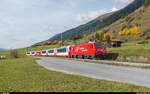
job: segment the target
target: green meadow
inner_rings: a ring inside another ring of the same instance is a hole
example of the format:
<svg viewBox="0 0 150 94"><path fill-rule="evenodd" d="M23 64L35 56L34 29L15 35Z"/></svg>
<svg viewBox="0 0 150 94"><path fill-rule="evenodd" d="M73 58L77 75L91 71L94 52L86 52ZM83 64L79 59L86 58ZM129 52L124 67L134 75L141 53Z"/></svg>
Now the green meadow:
<svg viewBox="0 0 150 94"><path fill-rule="evenodd" d="M72 75L66 74L59 72L51 71L44 68L37 64L36 64L35 60L37 59L29 57L23 57L25 58L9 59L0 60L0 92L146 92L150 91L150 88L139 86L134 85L130 84L117 82L111 81L102 80L90 78L77 75Z"/></svg>

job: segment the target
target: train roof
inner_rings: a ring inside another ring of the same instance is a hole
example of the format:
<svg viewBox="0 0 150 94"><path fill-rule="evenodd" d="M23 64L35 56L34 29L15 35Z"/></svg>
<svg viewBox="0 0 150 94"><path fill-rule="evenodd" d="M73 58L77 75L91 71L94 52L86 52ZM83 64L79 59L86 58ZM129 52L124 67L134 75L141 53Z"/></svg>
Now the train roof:
<svg viewBox="0 0 150 94"><path fill-rule="evenodd" d="M70 45L68 46L58 47L61 48L65 48L70 47Z"/></svg>
<svg viewBox="0 0 150 94"><path fill-rule="evenodd" d="M78 46L82 45L95 44L106 44L102 42L89 42L87 43L83 43L76 45L71 45L74 46Z"/></svg>

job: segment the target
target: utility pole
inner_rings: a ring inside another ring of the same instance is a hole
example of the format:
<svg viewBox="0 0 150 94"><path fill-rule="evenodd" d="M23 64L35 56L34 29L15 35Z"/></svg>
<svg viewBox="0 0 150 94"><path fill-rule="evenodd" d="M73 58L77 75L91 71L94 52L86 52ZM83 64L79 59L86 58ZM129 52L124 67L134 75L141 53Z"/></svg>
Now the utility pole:
<svg viewBox="0 0 150 94"><path fill-rule="evenodd" d="M28 46L26 49L26 52L28 52Z"/></svg>
<svg viewBox="0 0 150 94"><path fill-rule="evenodd" d="M61 48L62 46L62 31L61 33Z"/></svg>

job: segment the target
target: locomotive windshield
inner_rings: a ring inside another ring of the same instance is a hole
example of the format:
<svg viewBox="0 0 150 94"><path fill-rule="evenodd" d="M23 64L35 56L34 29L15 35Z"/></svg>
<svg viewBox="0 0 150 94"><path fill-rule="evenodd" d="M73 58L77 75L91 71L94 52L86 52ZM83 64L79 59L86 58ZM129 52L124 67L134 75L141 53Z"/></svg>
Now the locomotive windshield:
<svg viewBox="0 0 150 94"><path fill-rule="evenodd" d="M48 53L54 53L54 50L49 50Z"/></svg>
<svg viewBox="0 0 150 94"><path fill-rule="evenodd" d="M27 52L27 54L30 54L30 52Z"/></svg>
<svg viewBox="0 0 150 94"><path fill-rule="evenodd" d="M105 48L105 45L103 44L95 44L95 48Z"/></svg>
<svg viewBox="0 0 150 94"><path fill-rule="evenodd" d="M43 54L47 53L45 52L47 51L42 51Z"/></svg>

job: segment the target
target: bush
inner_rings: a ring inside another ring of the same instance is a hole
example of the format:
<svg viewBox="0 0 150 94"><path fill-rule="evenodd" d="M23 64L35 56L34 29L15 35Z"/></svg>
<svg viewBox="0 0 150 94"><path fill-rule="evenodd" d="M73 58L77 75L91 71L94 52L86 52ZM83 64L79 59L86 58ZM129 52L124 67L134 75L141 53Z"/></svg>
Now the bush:
<svg viewBox="0 0 150 94"><path fill-rule="evenodd" d="M148 40L150 39L150 35L148 35L143 39Z"/></svg>
<svg viewBox="0 0 150 94"><path fill-rule="evenodd" d="M18 51L16 50L11 50L10 53L10 57L13 58L18 58L19 56L18 55Z"/></svg>

